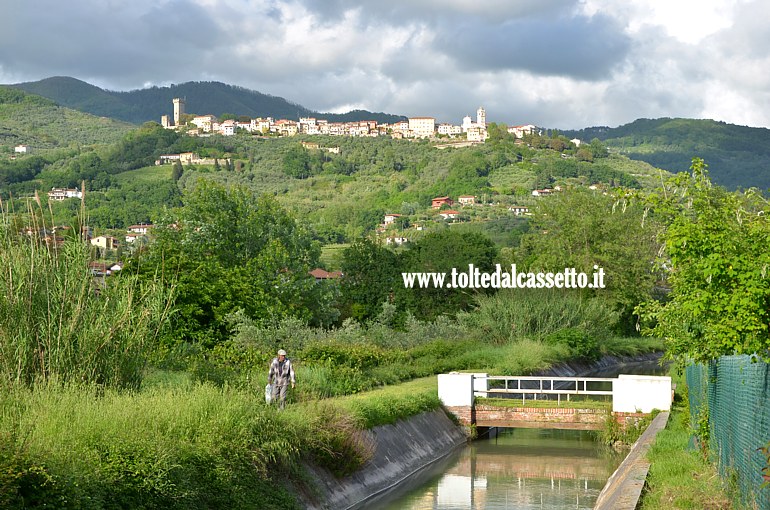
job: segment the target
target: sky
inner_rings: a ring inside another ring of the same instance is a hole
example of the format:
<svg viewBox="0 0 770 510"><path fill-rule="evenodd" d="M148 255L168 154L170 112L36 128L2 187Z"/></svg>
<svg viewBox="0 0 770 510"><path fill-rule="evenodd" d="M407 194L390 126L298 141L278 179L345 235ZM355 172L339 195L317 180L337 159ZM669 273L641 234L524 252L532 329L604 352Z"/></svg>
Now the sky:
<svg viewBox="0 0 770 510"><path fill-rule="evenodd" d="M159 0L2 0L0 7L0 83L31 81L53 76L71 76L110 90L126 90L191 81L219 81L282 97L316 111L342 112L357 108L411 116L427 116L457 124L483 106L489 122L570 129L604 125L614 127L641 118L677 117L706 118L742 125L770 127L770 4L765 0Z"/></svg>

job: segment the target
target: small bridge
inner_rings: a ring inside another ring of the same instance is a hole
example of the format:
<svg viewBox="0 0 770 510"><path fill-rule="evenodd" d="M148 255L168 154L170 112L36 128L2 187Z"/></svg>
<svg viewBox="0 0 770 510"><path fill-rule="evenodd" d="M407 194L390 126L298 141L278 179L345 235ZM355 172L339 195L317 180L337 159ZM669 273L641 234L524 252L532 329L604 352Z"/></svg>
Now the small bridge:
<svg viewBox="0 0 770 510"><path fill-rule="evenodd" d="M603 429L610 415L622 425L648 414L654 409L665 411L670 410L673 395L671 377L626 375L620 375L616 378L491 376L487 374L452 373L438 375L438 389L439 397L446 409L457 417L461 423L478 427L499 427L598 430Z"/></svg>

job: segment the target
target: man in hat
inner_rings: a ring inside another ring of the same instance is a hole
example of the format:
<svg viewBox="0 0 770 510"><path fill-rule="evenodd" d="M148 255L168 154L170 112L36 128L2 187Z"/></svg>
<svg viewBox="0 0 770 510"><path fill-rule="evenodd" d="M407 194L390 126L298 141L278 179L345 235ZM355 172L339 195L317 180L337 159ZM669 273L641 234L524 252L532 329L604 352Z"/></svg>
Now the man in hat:
<svg viewBox="0 0 770 510"><path fill-rule="evenodd" d="M269 370L268 379L268 384L272 384L272 389L271 402L279 401L280 409L284 409L288 383L290 382L293 389L295 386L295 377L293 368L290 360L286 358L286 350L280 349L277 353L277 357L272 360Z"/></svg>

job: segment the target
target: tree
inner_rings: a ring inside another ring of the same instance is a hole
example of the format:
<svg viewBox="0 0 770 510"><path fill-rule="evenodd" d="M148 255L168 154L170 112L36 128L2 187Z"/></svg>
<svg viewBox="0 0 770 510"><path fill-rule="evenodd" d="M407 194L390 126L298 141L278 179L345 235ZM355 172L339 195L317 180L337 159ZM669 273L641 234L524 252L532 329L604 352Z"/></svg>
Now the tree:
<svg viewBox="0 0 770 510"><path fill-rule="evenodd" d="M401 266L403 272L428 272L445 273L449 284L452 270L468 273L470 263L481 272L493 272L498 252L493 242L483 234L475 232L457 231L451 228L430 233L411 245L402 256ZM453 315L460 311L467 310L472 307L478 294L492 292L492 289L458 289L438 288L432 285L428 288L406 288L399 273L400 282L396 289L399 302L420 319L433 319L442 314Z"/></svg>
<svg viewBox="0 0 770 510"><path fill-rule="evenodd" d="M382 303L392 301L396 288L401 282L398 257L391 251L369 238L361 238L343 251L341 294L346 315L353 317L360 321L364 321L376 317L382 308Z"/></svg>
<svg viewBox="0 0 770 510"><path fill-rule="evenodd" d="M176 182L180 179L183 174L184 170L182 165L180 161L178 160L174 163L172 171L172 179Z"/></svg>
<svg viewBox="0 0 770 510"><path fill-rule="evenodd" d="M532 271L560 272L569 267L591 276L597 266L605 271L605 289L587 289L581 292L608 300L621 314L620 332L629 333L635 331L634 308L651 297L657 277L654 268L658 247L656 239L659 226L645 216L644 205L625 196L615 197L578 189L557 194L539 202L531 219L531 230L523 236L517 258L520 264Z"/></svg>
<svg viewBox="0 0 770 510"><path fill-rule="evenodd" d="M318 325L329 318L330 296L325 288L317 285L309 270L317 266L319 251L308 233L270 196L258 197L243 187L228 188L202 180L183 197L184 206L169 213L156 227L156 239L146 252L130 264L147 277L161 275L165 283L177 289L173 330L176 340L193 341L211 346L227 338L227 315L241 309L249 318L262 323L285 317L296 317Z"/></svg>
<svg viewBox="0 0 770 510"><path fill-rule="evenodd" d="M664 234L666 252L670 267L668 280L671 286L671 293L666 303L649 302L639 310L655 323L648 333L665 338L667 342L667 354L672 357L685 357L703 363L723 355L742 354L757 354L766 359L770 357L770 257L767 248L770 244L770 209L766 200L753 190L733 194L723 188L712 185L704 161L694 158L690 174L682 173L670 180L660 192L650 197L650 203L656 213L666 218L669 224Z"/></svg>

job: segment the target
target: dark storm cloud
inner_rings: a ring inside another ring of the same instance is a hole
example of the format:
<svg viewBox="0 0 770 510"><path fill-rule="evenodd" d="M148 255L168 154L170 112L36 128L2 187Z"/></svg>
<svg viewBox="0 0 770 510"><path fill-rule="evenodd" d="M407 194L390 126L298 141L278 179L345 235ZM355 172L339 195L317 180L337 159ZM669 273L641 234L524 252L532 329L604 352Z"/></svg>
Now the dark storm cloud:
<svg viewBox="0 0 770 510"><path fill-rule="evenodd" d="M60 74L101 79L118 86L153 80L164 81L176 70L200 63L205 57L208 48L215 47L223 38L222 32L204 9L190 1L158 2L149 7L123 2L96 1L82 2L21 2L12 0L10 5L2 8L9 15L0 17L0 65L19 74L42 77Z"/></svg>
<svg viewBox="0 0 770 510"><path fill-rule="evenodd" d="M601 16L588 17L526 20L515 20L492 26L474 22L463 23L440 33L433 44L437 49L441 48L454 58L462 70L525 70L537 75L566 76L588 80L605 79L613 68L624 60L630 48L630 41L617 24Z"/></svg>

